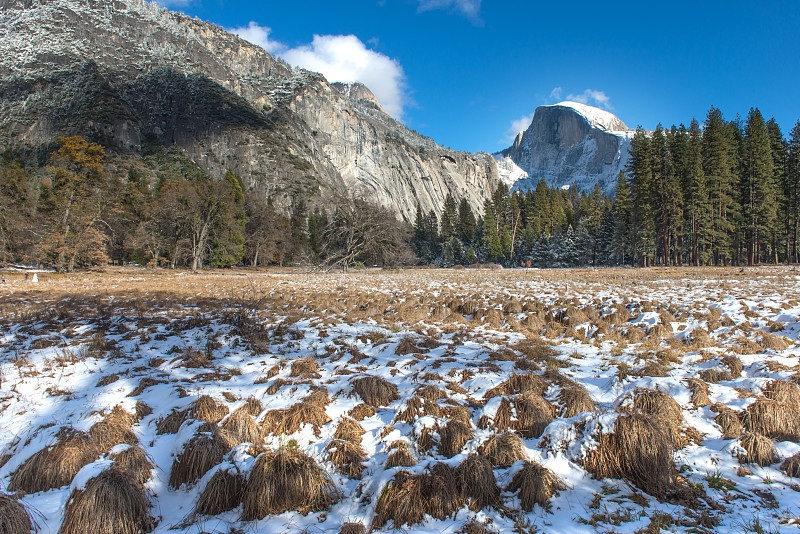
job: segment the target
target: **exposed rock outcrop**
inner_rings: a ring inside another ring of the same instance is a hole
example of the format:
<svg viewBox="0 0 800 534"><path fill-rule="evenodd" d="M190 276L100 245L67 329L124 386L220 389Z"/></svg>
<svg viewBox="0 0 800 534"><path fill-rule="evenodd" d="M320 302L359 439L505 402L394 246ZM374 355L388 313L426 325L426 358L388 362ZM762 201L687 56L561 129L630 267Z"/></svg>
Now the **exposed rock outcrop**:
<svg viewBox="0 0 800 534"><path fill-rule="evenodd" d="M284 203L299 194L321 204L336 187L358 188L408 221L414 219L417 202L425 210L440 211L448 192L467 199L477 211L499 181L498 169L491 155L454 152L405 127L386 113L369 90L361 84L330 84L323 76L289 66L259 48L211 24L168 11L144 0L0 0L0 147L43 159L62 135L80 134L123 152L138 154L147 139L181 147L202 167L221 177L229 167L241 176L249 187Z"/></svg>
<svg viewBox="0 0 800 534"><path fill-rule="evenodd" d="M534 187L543 178L552 188L574 185L581 190L590 192L597 184L606 195L614 192L619 171L624 169L628 159L628 150L632 133L623 122L611 113L592 107L572 102L565 102L555 105L538 107L527 130L517 135L511 147L495 155L498 161L508 158L527 174L527 178L517 179L512 188L526 190Z"/></svg>

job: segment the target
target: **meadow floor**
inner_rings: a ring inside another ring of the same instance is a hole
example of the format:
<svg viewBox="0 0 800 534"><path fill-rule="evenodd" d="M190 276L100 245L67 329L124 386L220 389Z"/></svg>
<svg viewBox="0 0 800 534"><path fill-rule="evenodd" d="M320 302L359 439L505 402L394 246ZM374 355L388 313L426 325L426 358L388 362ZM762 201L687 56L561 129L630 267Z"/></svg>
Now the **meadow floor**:
<svg viewBox="0 0 800 534"><path fill-rule="evenodd" d="M199 274L131 269L66 275L41 273L37 285L12 272L0 289L0 532L27 532L26 512L39 532L82 533L113 521L117 532L257 533L390 532L398 527L409 533L796 532L800 526L800 271L787 267L534 270L416 270L313 274L296 271L217 271Z"/></svg>

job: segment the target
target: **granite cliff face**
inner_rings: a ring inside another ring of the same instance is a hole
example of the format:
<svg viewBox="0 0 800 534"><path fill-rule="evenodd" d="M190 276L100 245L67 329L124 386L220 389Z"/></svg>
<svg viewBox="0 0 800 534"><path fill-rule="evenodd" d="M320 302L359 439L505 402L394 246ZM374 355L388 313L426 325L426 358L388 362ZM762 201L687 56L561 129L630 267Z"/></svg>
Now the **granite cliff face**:
<svg viewBox="0 0 800 534"><path fill-rule="evenodd" d="M321 204L335 188L358 189L408 220L414 220L417 202L425 210L440 211L448 193L467 198L475 209L481 209L484 198L496 187L500 176L491 155L454 152L403 126L386 113L369 90L361 84L331 84L321 75L290 67L285 62L211 24L168 11L144 0L0 0L0 147L43 159L62 135L82 134L126 154L137 155L146 139L180 147L200 165L220 177L230 167L244 179L247 186L286 204L298 193Z"/></svg>
<svg viewBox="0 0 800 534"><path fill-rule="evenodd" d="M552 106L541 106L536 109L533 119L527 130L517 135L511 147L495 155L505 176L514 171L517 177L513 184L515 190L533 189L542 178L552 187L561 187L573 185L589 193L597 184L605 194L613 194L619 171L624 169L628 159L628 150L632 133L623 122L612 114L596 108L572 102L565 102ZM519 177L520 169L528 176Z"/></svg>

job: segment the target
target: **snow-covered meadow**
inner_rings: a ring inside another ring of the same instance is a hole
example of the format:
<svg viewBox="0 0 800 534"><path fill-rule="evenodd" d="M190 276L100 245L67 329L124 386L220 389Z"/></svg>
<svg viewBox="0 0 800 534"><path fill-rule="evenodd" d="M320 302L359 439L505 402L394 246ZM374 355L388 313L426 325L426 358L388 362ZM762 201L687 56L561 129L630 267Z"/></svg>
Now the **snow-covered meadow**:
<svg viewBox="0 0 800 534"><path fill-rule="evenodd" d="M555 270L410 270L327 274L234 272L195 274L125 270L77 275L40 274L37 285L14 273L0 289L0 491L11 496L0 501L3 512L21 502L39 532L79 532L68 526L100 473L123 473L149 499L149 514L135 528L157 532L359 532L359 525L384 533L400 527L407 532L792 532L800 521L800 360L800 273L789 267L745 269ZM265 482L279 465L303 466L316 484ZM288 489L286 499L266 495Z"/></svg>

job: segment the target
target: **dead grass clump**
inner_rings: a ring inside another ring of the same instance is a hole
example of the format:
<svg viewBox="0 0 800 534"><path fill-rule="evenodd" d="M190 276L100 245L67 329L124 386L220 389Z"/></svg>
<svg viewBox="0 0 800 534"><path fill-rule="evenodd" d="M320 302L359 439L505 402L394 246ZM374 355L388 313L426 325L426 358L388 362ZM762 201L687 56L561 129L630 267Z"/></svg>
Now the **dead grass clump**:
<svg viewBox="0 0 800 534"><path fill-rule="evenodd" d="M795 478L800 478L800 453L798 453L788 458L781 464L780 469L785 472L787 476Z"/></svg>
<svg viewBox="0 0 800 534"><path fill-rule="evenodd" d="M347 417L342 417L340 420L338 425L334 434L334 438L337 439L348 441L355 444L360 444L362 441L362 437L366 432L364 428L354 419Z"/></svg>
<svg viewBox="0 0 800 534"><path fill-rule="evenodd" d="M199 497L194 512L195 514L209 516L217 515L235 509L242 501L247 479L241 473L220 469L211 477Z"/></svg>
<svg viewBox="0 0 800 534"><path fill-rule="evenodd" d="M773 441L769 438L760 434L751 432L747 432L740 438L740 445L745 451L737 456L740 463L754 463L763 467L776 463L780 460Z"/></svg>
<svg viewBox="0 0 800 534"><path fill-rule="evenodd" d="M96 387L103 387L111 384L115 382L120 378L118 374L111 374L105 376L98 380Z"/></svg>
<svg viewBox="0 0 800 534"><path fill-rule="evenodd" d="M497 534L497 531L489 528L489 521L481 523L474 519L462 525L460 529L455 532L458 534Z"/></svg>
<svg viewBox="0 0 800 534"><path fill-rule="evenodd" d="M398 344L395 350L395 355L401 356L421 352L421 349L414 344L410 337L404 337Z"/></svg>
<svg viewBox="0 0 800 534"><path fill-rule="evenodd" d="M759 398L744 411L740 415L744 428L750 432L758 434L781 441L785 440L800 441L800 413L791 405L768 398Z"/></svg>
<svg viewBox="0 0 800 534"><path fill-rule="evenodd" d="M294 360L291 365L290 377L298 377L304 379L311 379L320 378L318 362L313 358L304 358L302 359Z"/></svg>
<svg viewBox="0 0 800 534"><path fill-rule="evenodd" d="M485 393L484 398L488 399L499 396L517 394L530 392L541 395L547 390L548 385L539 375L532 373L513 373L510 377L500 384L490 389Z"/></svg>
<svg viewBox="0 0 800 534"><path fill-rule="evenodd" d="M284 409L276 409L268 411L264 416L261 423L263 433L277 435L291 434L299 430L304 424L308 424L312 425L316 435L319 436L321 427L331 421L324 408L310 402L302 401Z"/></svg>
<svg viewBox="0 0 800 534"><path fill-rule="evenodd" d="M442 407L442 416L451 419L460 421L468 425L471 423L472 417L472 413L468 407L454 402L452 404L448 404Z"/></svg>
<svg viewBox="0 0 800 534"><path fill-rule="evenodd" d="M469 299L454 307L452 305L451 308L454 311L459 313L464 316L469 316L474 314L482 303L480 301L473 299Z"/></svg>
<svg viewBox="0 0 800 534"><path fill-rule="evenodd" d="M488 459L492 465L500 467L510 467L515 461L523 460L527 458L523 448L523 443L520 437L515 434L509 433L491 435L479 448L477 452Z"/></svg>
<svg viewBox="0 0 800 534"><path fill-rule="evenodd" d="M472 454L461 463L456 470L456 479L460 494L469 500L470 508L475 511L482 509L489 506L494 506L500 504L500 489L497 484L490 461L485 457L478 454Z"/></svg>
<svg viewBox="0 0 800 534"><path fill-rule="evenodd" d="M763 348L758 344L749 338L745 336L740 336L737 340L733 350L740 354L757 354L762 352ZM745 324L749 327L749 323L742 323ZM738 328L742 329L742 325Z"/></svg>
<svg viewBox="0 0 800 534"><path fill-rule="evenodd" d="M34 493L62 487L70 484L75 476L82 467L96 460L100 452L91 437L86 433L65 427L61 429L57 436L57 442L50 446L37 452L25 461L12 475L7 490L14 492Z"/></svg>
<svg viewBox="0 0 800 534"><path fill-rule="evenodd" d="M150 377L143 377L140 381L136 388L126 396L133 397L137 396L141 394L148 388L156 385L165 383L164 380L157 379Z"/></svg>
<svg viewBox="0 0 800 534"><path fill-rule="evenodd" d="M406 400L403 408L397 412L394 421L401 421L412 424L418 419L423 416L428 415L435 417L441 417L441 408L435 403L424 399L418 396L414 396Z"/></svg>
<svg viewBox="0 0 800 534"><path fill-rule="evenodd" d="M584 412L590 412L595 410L595 405L592 399L584 387L578 384L562 387L558 394L557 399L560 409L560 417L566 418L570 418Z"/></svg>
<svg viewBox="0 0 800 534"><path fill-rule="evenodd" d="M683 445L680 430L684 422L681 407L671 396L659 390L651 389L637 389L634 393L632 407L635 412L654 417L665 427L672 446L676 449L682 448Z"/></svg>
<svg viewBox="0 0 800 534"><path fill-rule="evenodd" d="M545 509L549 509L549 499L560 491L567 490L566 486L562 480L550 470L535 462L526 461L522 469L515 474L506 490L512 492L519 491L520 504L522 509L529 512L533 510L535 504Z"/></svg>
<svg viewBox="0 0 800 534"><path fill-rule="evenodd" d="M711 404L709 396L709 389L707 384L702 380L695 378L689 378L685 381L691 393L691 397L690 401L696 409Z"/></svg>
<svg viewBox="0 0 800 534"><path fill-rule="evenodd" d="M184 484L190 485L195 483L209 470L222 462L225 455L231 449L230 444L217 432L199 434L188 441L174 461L170 473L169 486L174 489L178 489Z"/></svg>
<svg viewBox="0 0 800 534"><path fill-rule="evenodd" d="M154 465L149 457L144 450L137 446L131 446L121 452L109 455L109 458L115 462L115 467L130 474L136 480L141 484L145 484L151 477L151 471L154 467Z"/></svg>
<svg viewBox="0 0 800 534"><path fill-rule="evenodd" d="M668 368L667 368L659 362L655 361L651 361L631 374L642 377L646 376L651 377L665 377L669 375Z"/></svg>
<svg viewBox="0 0 800 534"><path fill-rule="evenodd" d="M731 377L740 377L743 370L743 364L741 360L738 356L732 354L728 354L722 358L722 362L730 371Z"/></svg>
<svg viewBox="0 0 800 534"><path fill-rule="evenodd" d="M707 347L711 344L711 340L707 331L699 327L697 327L684 336L684 343L694 350Z"/></svg>
<svg viewBox="0 0 800 534"><path fill-rule="evenodd" d="M440 437L439 452L446 458L451 458L460 453L466 443L474 437L474 433L470 425L461 421L455 420L450 420L446 425L439 430Z"/></svg>
<svg viewBox="0 0 800 534"><path fill-rule="evenodd" d="M340 494L329 475L317 463L314 459L291 447L283 447L274 452L267 452L258 457L252 469L244 494L242 520L247 521L262 519L268 515L279 514L288 511L297 511L304 514L325 509L339 498Z"/></svg>
<svg viewBox="0 0 800 534"><path fill-rule="evenodd" d="M130 429L106 420L95 423L89 430L89 435L95 443L98 449L102 452L107 452L115 446L119 444L125 444L134 445L138 443L138 439Z"/></svg>
<svg viewBox="0 0 800 534"><path fill-rule="evenodd" d="M724 409L720 411L715 417L714 421L721 428L724 439L737 439L745 431L737 413L727 407L723 407Z"/></svg>
<svg viewBox="0 0 800 534"><path fill-rule="evenodd" d="M403 446L395 448L388 456L385 464L385 468L388 469L396 467L411 467L417 464L417 460L410 451L407 443L403 442Z"/></svg>
<svg viewBox="0 0 800 534"><path fill-rule="evenodd" d="M357 421L360 421L367 418L372 416L376 413L375 409L367 404L363 403L359 403L348 412L348 415Z"/></svg>
<svg viewBox="0 0 800 534"><path fill-rule="evenodd" d="M800 387L793 382L781 380L774 380L767 385L764 391L766 397L775 401L785 404L796 412L800 412Z"/></svg>
<svg viewBox="0 0 800 534"><path fill-rule="evenodd" d="M135 416L137 421L141 421L144 418L153 413L153 411L151 407L142 401L138 400L135 406Z"/></svg>
<svg viewBox="0 0 800 534"><path fill-rule="evenodd" d="M261 429L251 414L250 407L246 404L238 408L220 423L220 428L226 431L232 440L237 444L244 443L260 444L263 439Z"/></svg>
<svg viewBox="0 0 800 534"><path fill-rule="evenodd" d="M415 475L404 471L398 472L392 481L384 487L378 499L371 529L381 528L392 519L395 528L422 522L426 514L438 519L447 519L463 504L463 499L457 490L453 470L445 464L438 463L430 467L427 473Z"/></svg>
<svg viewBox="0 0 800 534"><path fill-rule="evenodd" d="M415 394L419 396L428 401L432 401L449 398L447 394L444 390L434 386L426 386L416 389Z"/></svg>
<svg viewBox="0 0 800 534"><path fill-rule="evenodd" d="M7 534L30 534L33 530L33 523L25 508L25 506L12 496L0 492L0 533Z"/></svg>
<svg viewBox="0 0 800 534"><path fill-rule="evenodd" d="M519 432L523 437L530 438L537 438L541 436L545 429L554 419L553 407L541 396L532 392L529 392L522 395L514 396L513 402L516 418L513 422L513 428Z"/></svg>
<svg viewBox="0 0 800 534"><path fill-rule="evenodd" d="M197 420L212 423L217 423L223 419L229 412L228 406L220 402L207 395L203 395L194 401L189 411L189 416Z"/></svg>
<svg viewBox="0 0 800 534"><path fill-rule="evenodd" d="M156 524L150 514L151 504L143 486L125 472L112 468L102 472L87 483L84 490L74 490L66 506L63 522L57 534L104 534L110 532L117 534L138 534L151 532Z"/></svg>
<svg viewBox="0 0 800 534"><path fill-rule="evenodd" d="M732 376L729 370L713 369L707 369L700 372L700 378L706 382L711 383L715 383L732 380Z"/></svg>
<svg viewBox="0 0 800 534"><path fill-rule="evenodd" d="M244 407L246 407L248 413L254 417L256 417L262 412L263 408L261 401L253 397L248 397L245 401Z"/></svg>
<svg viewBox="0 0 800 534"><path fill-rule="evenodd" d="M398 389L396 385L382 378L375 376L368 375L363 377L352 380L353 391L367 404L374 407L386 406L392 402L399 399Z"/></svg>
<svg viewBox="0 0 800 534"><path fill-rule="evenodd" d="M343 523L339 531L339 534L366 534L366 528L364 524L359 522L347 522Z"/></svg>
<svg viewBox="0 0 800 534"><path fill-rule="evenodd" d="M181 426L187 419L189 416L189 409L181 410L173 409L171 413L157 422L157 435L168 434L173 434L177 433Z"/></svg>
<svg viewBox="0 0 800 534"><path fill-rule="evenodd" d="M366 459L366 452L360 444L353 443L349 441L338 439L334 439L327 445L325 450L328 451L327 460L331 462L339 473L347 477L360 480L362 476L364 468L363 463Z"/></svg>
<svg viewBox="0 0 800 534"><path fill-rule="evenodd" d="M766 350L782 351L787 349L788 345L782 336L764 332L762 333L759 341L759 345Z"/></svg>
<svg viewBox="0 0 800 534"><path fill-rule="evenodd" d="M661 495L675 483L675 468L673 462L673 449L671 441L660 421L652 416L640 414L619 415L615 423L613 433L600 435L598 448L590 453L585 460L585 468L600 478L624 478L648 493L655 495Z"/></svg>

